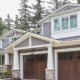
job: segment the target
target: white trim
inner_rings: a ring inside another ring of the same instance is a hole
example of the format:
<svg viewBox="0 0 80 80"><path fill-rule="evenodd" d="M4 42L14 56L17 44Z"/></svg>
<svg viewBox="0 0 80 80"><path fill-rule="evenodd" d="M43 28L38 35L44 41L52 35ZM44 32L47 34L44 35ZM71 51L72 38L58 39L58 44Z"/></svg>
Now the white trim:
<svg viewBox="0 0 80 80"><path fill-rule="evenodd" d="M58 80L58 53L55 52L54 54L55 58L55 80Z"/></svg>
<svg viewBox="0 0 80 80"><path fill-rule="evenodd" d="M2 40L0 40L0 47L2 50Z"/></svg>
<svg viewBox="0 0 80 80"><path fill-rule="evenodd" d="M22 80L23 78L23 56L26 55L31 55L31 52L27 53L21 53L20 56L20 67L21 73L20 71L21 77ZM47 51L38 51L33 53L34 55L39 54L47 54L49 52Z"/></svg>
<svg viewBox="0 0 80 80"><path fill-rule="evenodd" d="M43 47L47 47L51 44L46 44L44 45L33 46L25 47L16 48L12 49L15 50L26 49L34 48Z"/></svg>
<svg viewBox="0 0 80 80"><path fill-rule="evenodd" d="M53 16L63 14L67 12L70 12L80 9L80 7L77 8L73 9L75 8L65 11L64 11L57 13L55 12L59 10L57 10L55 11L49 15L39 21L38 22L38 23L42 23L43 22L49 18ZM63 9L65 6L68 6L68 4L64 6L63 5ZM73 4L73 6L74 6L74 5ZM76 6L77 6L77 5L76 4ZM62 7L61 6L61 8L62 8Z"/></svg>
<svg viewBox="0 0 80 80"><path fill-rule="evenodd" d="M74 51L80 51L80 47L76 47L78 48L72 48L60 49L55 50L55 77L56 79L54 80L58 80L58 54L59 52L63 52Z"/></svg>
<svg viewBox="0 0 80 80"><path fill-rule="evenodd" d="M31 42L32 37L30 35L29 40L29 47L33 46L32 45L32 40Z"/></svg>

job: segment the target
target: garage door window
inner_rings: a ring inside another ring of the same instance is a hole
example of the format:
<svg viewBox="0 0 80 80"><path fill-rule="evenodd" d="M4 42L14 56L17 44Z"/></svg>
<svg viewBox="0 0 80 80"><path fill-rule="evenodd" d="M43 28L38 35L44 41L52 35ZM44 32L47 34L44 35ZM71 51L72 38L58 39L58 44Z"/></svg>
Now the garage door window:
<svg viewBox="0 0 80 80"><path fill-rule="evenodd" d="M71 52L66 52L64 53L59 53L58 57L60 61L61 60L72 60L73 58L73 53Z"/></svg>

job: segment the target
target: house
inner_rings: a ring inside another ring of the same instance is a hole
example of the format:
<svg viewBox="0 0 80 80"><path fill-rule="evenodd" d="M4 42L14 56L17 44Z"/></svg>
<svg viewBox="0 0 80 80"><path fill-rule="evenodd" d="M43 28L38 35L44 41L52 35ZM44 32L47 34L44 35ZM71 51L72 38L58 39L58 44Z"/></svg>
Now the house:
<svg viewBox="0 0 80 80"><path fill-rule="evenodd" d="M7 33L1 37L0 38L0 71L3 71L3 68L5 56L5 48L12 43L22 36L22 35L26 33L26 31L14 29L12 30L11 30ZM9 53L9 62L12 66L12 62L11 62L13 58L13 54ZM6 62L5 61L5 63L6 63Z"/></svg>
<svg viewBox="0 0 80 80"><path fill-rule="evenodd" d="M19 77L22 79L30 79L55 80L80 80L80 20L80 5L78 4L67 4L65 5L49 15L50 16L47 16L38 22L41 26L41 34L39 35L34 33L28 32L22 36L14 42L8 46L4 48L5 52L5 57L4 66L6 70L7 68L10 64L9 61L12 61L13 65L12 66L12 73L15 78ZM10 52L13 56L12 55L13 59L14 60L10 60L9 57ZM5 66L6 64L6 68Z"/></svg>

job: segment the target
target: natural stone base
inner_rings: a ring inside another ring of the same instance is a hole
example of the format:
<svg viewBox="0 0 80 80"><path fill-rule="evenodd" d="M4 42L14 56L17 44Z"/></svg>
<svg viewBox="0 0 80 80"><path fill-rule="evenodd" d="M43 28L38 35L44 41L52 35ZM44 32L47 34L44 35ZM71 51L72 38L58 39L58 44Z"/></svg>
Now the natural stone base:
<svg viewBox="0 0 80 80"><path fill-rule="evenodd" d="M17 78L15 79L20 78L20 70L12 70L12 74L13 78Z"/></svg>
<svg viewBox="0 0 80 80"><path fill-rule="evenodd" d="M3 65L3 72L10 71L11 71L11 65Z"/></svg>
<svg viewBox="0 0 80 80"><path fill-rule="evenodd" d="M55 80L55 71L54 70L50 70L46 69L46 80Z"/></svg>

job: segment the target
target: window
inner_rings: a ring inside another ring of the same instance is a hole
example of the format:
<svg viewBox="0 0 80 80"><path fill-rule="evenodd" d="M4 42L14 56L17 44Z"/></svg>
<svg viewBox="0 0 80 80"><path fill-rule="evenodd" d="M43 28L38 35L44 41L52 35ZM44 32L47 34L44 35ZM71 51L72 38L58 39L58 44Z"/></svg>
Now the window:
<svg viewBox="0 0 80 80"><path fill-rule="evenodd" d="M73 53L71 52L64 52L66 53L62 52L64 53L59 53L58 57L60 61L61 60L72 60L73 58Z"/></svg>
<svg viewBox="0 0 80 80"><path fill-rule="evenodd" d="M0 55L0 65L1 67L4 63L4 55Z"/></svg>
<svg viewBox="0 0 80 80"><path fill-rule="evenodd" d="M68 17L64 18L62 18L62 30L68 29L69 27Z"/></svg>
<svg viewBox="0 0 80 80"><path fill-rule="evenodd" d="M40 32L38 32L36 33L40 35Z"/></svg>
<svg viewBox="0 0 80 80"><path fill-rule="evenodd" d="M77 15L71 15L70 18L70 28L76 28L77 26Z"/></svg>
<svg viewBox="0 0 80 80"><path fill-rule="evenodd" d="M54 31L59 31L60 30L60 26L59 19L54 19Z"/></svg>

